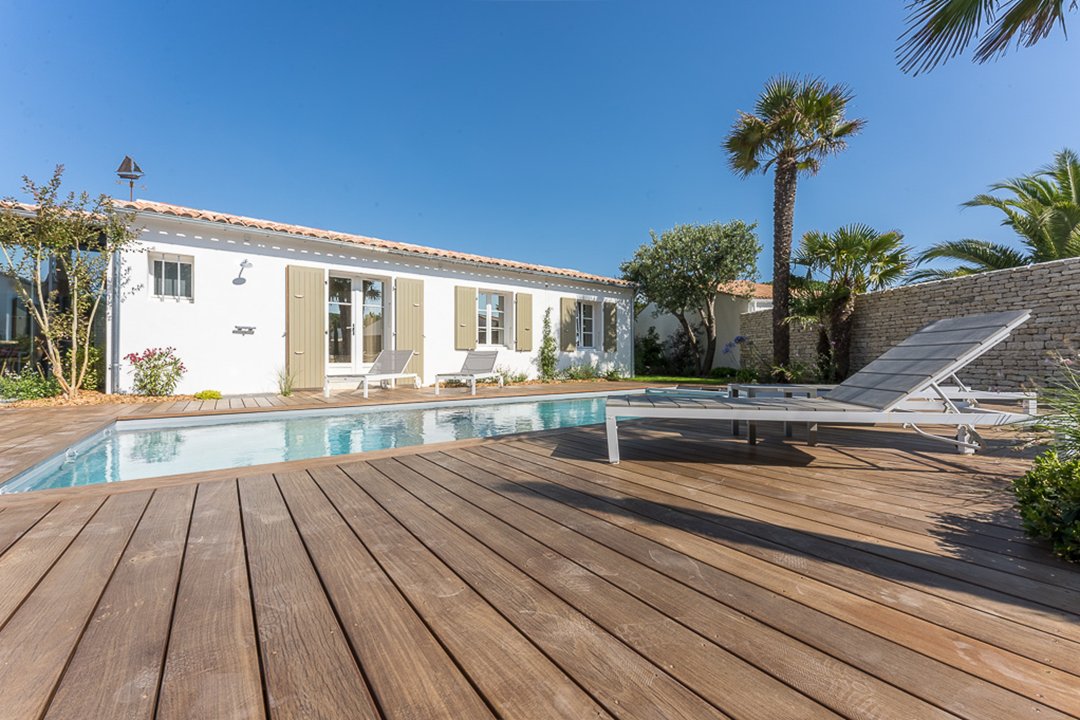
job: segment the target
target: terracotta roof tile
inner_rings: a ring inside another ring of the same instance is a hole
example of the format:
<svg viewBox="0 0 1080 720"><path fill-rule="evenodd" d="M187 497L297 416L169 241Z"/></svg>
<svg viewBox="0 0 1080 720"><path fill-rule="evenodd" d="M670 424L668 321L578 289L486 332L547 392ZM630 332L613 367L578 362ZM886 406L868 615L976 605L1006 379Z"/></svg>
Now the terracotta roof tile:
<svg viewBox="0 0 1080 720"><path fill-rule="evenodd" d="M738 281L736 282L721 284L718 288L721 292L733 295L742 296L749 296L755 299L772 299L772 285L767 283L760 283L745 281Z"/></svg>
<svg viewBox="0 0 1080 720"><path fill-rule="evenodd" d="M117 206L140 212L219 223L226 225L282 233L309 238L341 242L423 256L551 275L592 282L622 286L631 285L624 280L562 268L533 264L380 239L265 220L144 200L130 201L117 201Z"/></svg>

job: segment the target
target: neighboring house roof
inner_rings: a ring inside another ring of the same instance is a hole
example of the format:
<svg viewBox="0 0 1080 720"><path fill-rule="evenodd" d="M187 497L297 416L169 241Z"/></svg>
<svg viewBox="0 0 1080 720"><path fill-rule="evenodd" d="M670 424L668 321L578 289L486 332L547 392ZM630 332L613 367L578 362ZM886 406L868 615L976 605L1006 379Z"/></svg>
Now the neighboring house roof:
<svg viewBox="0 0 1080 720"><path fill-rule="evenodd" d="M429 257L563 277L584 281L629 287L631 283L620 279L586 273L575 270L521 262L435 248L289 224L144 200L130 201L117 201L117 206L139 212L218 223L230 226L282 233L309 238L341 242Z"/></svg>
<svg viewBox="0 0 1080 720"><path fill-rule="evenodd" d="M772 299L772 285L767 283L760 283L745 281L737 281L735 282L721 284L718 288L720 292L732 295L755 298L754 299Z"/></svg>

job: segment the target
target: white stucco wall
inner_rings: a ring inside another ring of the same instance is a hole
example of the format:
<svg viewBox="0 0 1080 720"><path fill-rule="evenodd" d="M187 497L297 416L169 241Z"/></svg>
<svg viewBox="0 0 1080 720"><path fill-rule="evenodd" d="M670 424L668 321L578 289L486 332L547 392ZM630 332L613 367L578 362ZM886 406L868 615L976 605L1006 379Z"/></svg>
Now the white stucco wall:
<svg viewBox="0 0 1080 720"><path fill-rule="evenodd" d="M717 348L712 368L721 367L740 368L740 362L738 345L729 353L723 353L724 346L740 332L740 314L771 307L771 300L755 299L721 293L716 298L714 309L717 319ZM637 337L645 336L650 327L654 327L661 340L665 342L681 330L681 325L674 315L667 313L658 313L655 306L650 303L638 316L635 322L635 333Z"/></svg>
<svg viewBox="0 0 1080 720"><path fill-rule="evenodd" d="M464 285L508 294L523 292L533 294L533 350L527 353L500 346L497 366L535 375L544 310L552 308L553 329L558 340L560 298L568 296L594 302L613 301L618 304L619 338L617 351L587 350L559 354L560 367L586 363L631 368L631 290L622 287L573 281L569 279L397 255L341 243L330 243L207 222L141 215L142 250L193 257L194 301L154 298L149 257L143 253L133 253L124 258L124 280L118 320L118 343L121 356L151 347L174 347L188 369L177 391L184 394L212 388L228 394L277 391L276 373L285 363L286 266L295 265L318 267L328 271L385 278L421 278L424 282L424 384L432 384L436 373L460 370L466 352L454 350L454 286ZM121 361L119 391L130 391L132 378L129 363ZM393 311L388 302L385 308L385 345L389 347ZM244 284L233 284L245 259L253 266L243 271ZM253 335L234 334L237 325L255 327ZM507 334L511 346L514 336L512 326ZM598 321L597 342L603 339ZM506 315L512 321L512 307Z"/></svg>

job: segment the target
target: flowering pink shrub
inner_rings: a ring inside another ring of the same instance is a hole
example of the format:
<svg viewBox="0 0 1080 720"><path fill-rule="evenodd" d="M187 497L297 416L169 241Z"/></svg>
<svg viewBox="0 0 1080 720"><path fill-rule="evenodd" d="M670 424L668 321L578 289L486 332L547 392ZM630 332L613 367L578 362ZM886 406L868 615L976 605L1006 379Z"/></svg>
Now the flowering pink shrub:
<svg viewBox="0 0 1080 720"><path fill-rule="evenodd" d="M181 378L186 371L186 367L175 353L175 347L149 348L140 353L130 353L123 358L132 365L134 376L133 382L135 391L140 394L154 396L172 395Z"/></svg>

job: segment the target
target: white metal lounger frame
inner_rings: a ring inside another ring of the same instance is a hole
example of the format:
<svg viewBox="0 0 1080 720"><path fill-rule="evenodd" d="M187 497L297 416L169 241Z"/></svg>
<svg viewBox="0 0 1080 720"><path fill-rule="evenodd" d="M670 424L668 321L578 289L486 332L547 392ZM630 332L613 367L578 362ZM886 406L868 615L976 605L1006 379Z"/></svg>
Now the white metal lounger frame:
<svg viewBox="0 0 1080 720"><path fill-rule="evenodd" d="M435 394L440 395L440 383L449 380L466 381L469 385L472 395L476 395L476 385L478 380L491 379L497 379L500 389L505 385L502 374L494 371L494 366L498 355L498 351L469 351L461 370L457 373L444 373L436 375L435 386Z"/></svg>
<svg viewBox="0 0 1080 720"><path fill-rule="evenodd" d="M699 395L680 398L676 395L658 402L632 404L634 395L607 399L606 428L609 462L619 463L617 417L686 418L756 422L806 422L811 429L811 442L818 423L852 425L892 424L911 428L921 435L953 444L961 453L969 453L982 446L975 428L979 426L996 426L1029 420L1031 416L983 409L950 399L941 387L941 382L955 377L956 373L1005 339L1014 329L1031 317L1027 310L939 321L919 332L931 331L934 326L950 322L985 321L993 329L957 357L942 359L940 366L924 380L905 390L859 385L867 375L883 375L876 366L896 360L888 357L896 347L838 386L827 398L777 398L766 400L704 398ZM956 439L926 433L920 425L956 425ZM864 396L877 393L881 405L876 407ZM934 393L938 400L926 399L925 392ZM842 396L850 396L861 400L846 401ZM953 344L973 343L973 338ZM881 401L881 394L894 397Z"/></svg>
<svg viewBox="0 0 1080 720"><path fill-rule="evenodd" d="M365 400L369 397L369 383L374 382L384 382L389 381L392 385L396 380L411 379L415 385L419 385L419 376L414 373L404 373L405 369L415 354L413 350L384 350L379 353L372 365L368 373L355 375L327 376L324 381L324 397L330 397L330 379L355 381L359 381Z"/></svg>

